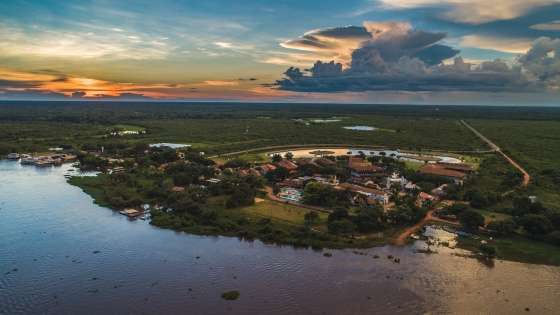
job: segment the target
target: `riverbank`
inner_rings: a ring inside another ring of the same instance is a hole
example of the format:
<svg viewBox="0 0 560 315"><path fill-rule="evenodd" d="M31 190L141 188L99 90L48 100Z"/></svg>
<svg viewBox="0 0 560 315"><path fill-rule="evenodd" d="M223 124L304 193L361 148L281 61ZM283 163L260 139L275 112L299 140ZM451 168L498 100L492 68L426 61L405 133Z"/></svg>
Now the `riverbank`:
<svg viewBox="0 0 560 315"><path fill-rule="evenodd" d="M249 206L239 207L229 209L224 206L224 198L215 197L210 199L201 211L207 211L215 216L214 220L203 224L196 222L185 216L168 213L164 211L152 211L150 224L159 227L196 235L237 237L241 239L250 240L258 239L266 243L299 247L309 247L317 249L326 248L336 249L351 248L369 248L389 244L394 237L398 233L398 229L388 229L384 232L349 236L341 235L334 235L327 232L327 215L323 214L310 226L306 227L304 220L305 215L309 211L300 207L268 200ZM80 188L93 199L94 203L104 207L110 208L116 211L121 209L111 204L106 196L103 188L106 180L103 176L83 177L75 176L68 179L68 183Z"/></svg>

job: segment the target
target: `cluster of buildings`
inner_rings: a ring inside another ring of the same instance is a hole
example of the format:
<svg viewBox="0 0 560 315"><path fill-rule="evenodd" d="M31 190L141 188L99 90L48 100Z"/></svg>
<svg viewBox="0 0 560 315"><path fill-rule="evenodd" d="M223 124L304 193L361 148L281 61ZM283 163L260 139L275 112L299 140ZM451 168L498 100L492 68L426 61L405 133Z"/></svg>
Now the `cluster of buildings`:
<svg viewBox="0 0 560 315"><path fill-rule="evenodd" d="M262 176L281 167L287 170L289 175L286 179L277 183L278 189L277 197L290 202L301 202L305 186L311 182L317 182L331 186L336 189L350 192L352 202L356 204L381 205L386 209L390 209L392 205L391 201L393 196L397 195L400 197L413 196L418 206L429 206L440 200L444 199L446 195L447 184L442 185L429 192L422 192L420 187L397 172L390 172L387 168L375 165L361 156L350 156L345 160L338 161L326 157L302 158L293 160L283 159L275 163L268 163L237 171L242 175L249 175ZM419 173L445 178L460 185L474 170L470 165L458 163L443 163L432 161L420 168ZM320 167L331 167L344 168L348 175L342 183L335 175L314 174L309 176L302 176L300 170L304 165L313 164ZM340 161L346 161L343 166Z"/></svg>

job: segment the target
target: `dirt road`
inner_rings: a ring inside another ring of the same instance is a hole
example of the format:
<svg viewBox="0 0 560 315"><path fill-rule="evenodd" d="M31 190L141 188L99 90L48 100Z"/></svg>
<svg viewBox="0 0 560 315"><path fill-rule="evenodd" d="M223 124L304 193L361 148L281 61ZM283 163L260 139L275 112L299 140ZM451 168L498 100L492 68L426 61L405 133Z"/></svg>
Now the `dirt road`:
<svg viewBox="0 0 560 315"><path fill-rule="evenodd" d="M453 225L459 225L459 223L442 219L437 217L433 215L434 210L430 210L422 220L413 226L409 227L402 232L394 241L394 245L401 246L406 245L407 241L410 236L418 231L425 225L430 222L441 222Z"/></svg>
<svg viewBox="0 0 560 315"><path fill-rule="evenodd" d="M499 154L505 159L513 166L522 173L523 179L522 186L525 187L530 183L531 177L528 172L510 157L502 151L500 147L499 147L489 139L463 120L461 122L464 126L470 130L477 136L482 140L487 143L490 148L494 151Z"/></svg>

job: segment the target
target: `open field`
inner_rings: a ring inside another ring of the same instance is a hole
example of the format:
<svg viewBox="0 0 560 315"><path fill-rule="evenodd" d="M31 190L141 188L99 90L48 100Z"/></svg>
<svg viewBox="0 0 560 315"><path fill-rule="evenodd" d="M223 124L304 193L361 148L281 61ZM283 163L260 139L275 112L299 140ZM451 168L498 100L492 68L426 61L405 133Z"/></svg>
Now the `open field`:
<svg viewBox="0 0 560 315"><path fill-rule="evenodd" d="M304 215L311 210L309 210L299 207L287 204L284 204L268 200L257 203L248 207L242 208L239 210L252 216L268 218L291 224L299 225L303 225L304 221ZM327 218L327 213L318 213L321 222L324 223Z"/></svg>

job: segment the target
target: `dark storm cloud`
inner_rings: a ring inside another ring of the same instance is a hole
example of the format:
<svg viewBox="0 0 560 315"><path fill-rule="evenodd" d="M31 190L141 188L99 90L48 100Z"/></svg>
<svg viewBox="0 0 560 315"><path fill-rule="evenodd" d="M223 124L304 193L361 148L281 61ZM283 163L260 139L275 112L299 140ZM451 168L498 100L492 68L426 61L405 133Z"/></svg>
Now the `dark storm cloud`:
<svg viewBox="0 0 560 315"><path fill-rule="evenodd" d="M303 72L297 68L291 68L286 71L284 79L277 81L277 87L283 90L306 92L382 91L388 90L399 91L477 91L492 92L509 91L513 92L524 91L536 91L558 86L560 82L560 40L556 39L542 38L536 41L529 52L519 58L519 62L512 66L500 60L486 61L477 65L469 63L458 57L450 64L443 64L442 61L457 55L459 51L439 43L445 37L444 33L431 33L412 29L409 24L396 22L384 23L369 23L364 23L365 29L373 36L352 52L350 66L344 69L342 63L316 61L313 67Z"/></svg>

